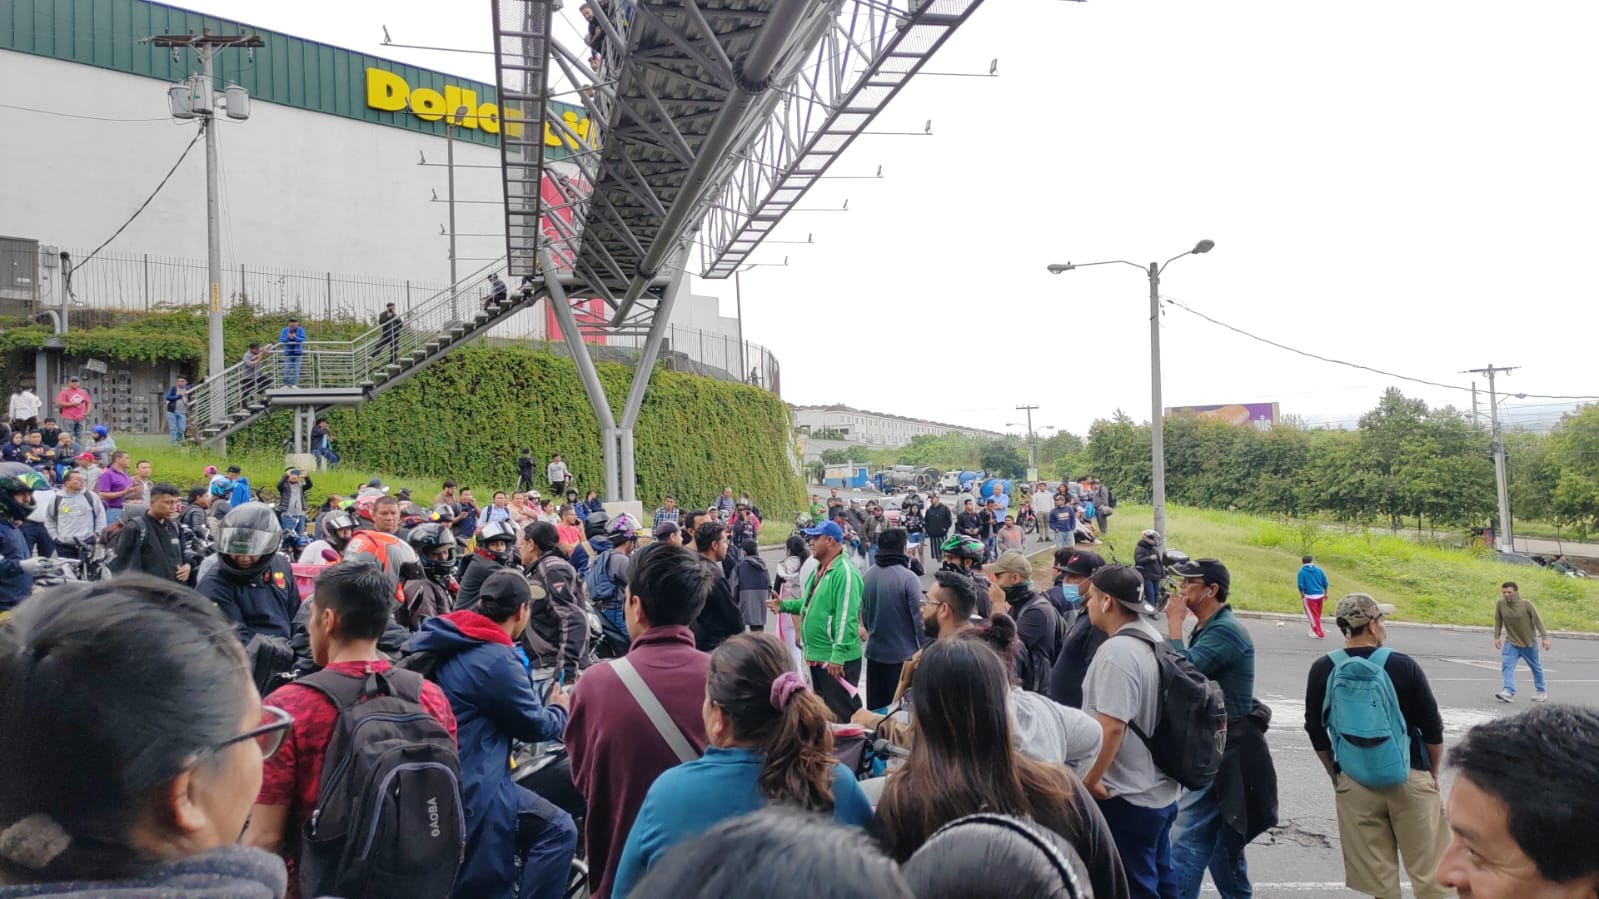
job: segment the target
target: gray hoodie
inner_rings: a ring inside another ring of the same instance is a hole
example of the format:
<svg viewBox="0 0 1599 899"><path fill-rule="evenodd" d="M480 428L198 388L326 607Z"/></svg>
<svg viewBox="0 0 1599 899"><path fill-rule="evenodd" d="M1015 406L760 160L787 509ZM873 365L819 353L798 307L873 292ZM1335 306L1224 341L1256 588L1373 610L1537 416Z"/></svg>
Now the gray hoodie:
<svg viewBox="0 0 1599 899"><path fill-rule="evenodd" d="M149 869L137 876L115 881L66 881L0 886L0 899L20 899L24 897L52 897L56 899L282 899L287 889L287 876L282 858L259 849L229 845Z"/></svg>

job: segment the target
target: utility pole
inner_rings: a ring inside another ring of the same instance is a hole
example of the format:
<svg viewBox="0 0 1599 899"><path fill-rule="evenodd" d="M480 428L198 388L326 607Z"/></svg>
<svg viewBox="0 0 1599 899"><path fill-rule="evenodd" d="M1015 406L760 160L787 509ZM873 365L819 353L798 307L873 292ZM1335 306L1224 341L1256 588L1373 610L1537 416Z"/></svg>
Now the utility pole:
<svg viewBox="0 0 1599 899"><path fill-rule="evenodd" d="M457 274L456 229L454 177L453 146L453 133L457 122L466 117L468 111L466 105L460 105L446 121L448 215L449 221L449 252L451 303L451 321L459 321Z"/></svg>
<svg viewBox="0 0 1599 899"><path fill-rule="evenodd" d="M216 135L217 103L215 97L214 61L215 51L220 48L255 48L265 46L259 36L239 34L214 35L206 28L199 34L158 35L150 39L154 45L173 48L176 62L176 48L187 47L193 49L202 68L202 87L208 100L195 114L202 119L206 146L207 224L208 254L208 360L207 379L218 378L226 367L224 347L223 318L220 296L221 261L220 252L220 226L218 206L218 169ZM226 390L218 379L212 392L213 404L225 402ZM213 407L213 420L220 418L223 410Z"/></svg>
<svg viewBox="0 0 1599 899"><path fill-rule="evenodd" d="M1476 382L1472 380L1471 384L1472 400L1472 421L1473 425L1477 425L1480 421L1478 392Z"/></svg>
<svg viewBox="0 0 1599 899"><path fill-rule="evenodd" d="M1491 364L1485 368L1469 370L1461 373L1481 374L1487 377L1490 402L1491 432L1491 447L1494 461L1499 515L1499 529L1495 536L1499 546L1505 552L1513 551L1513 537L1507 486L1506 463L1501 427L1497 411L1497 396L1495 384L1495 373L1507 373L1516 370L1517 366L1497 367Z"/></svg>
<svg viewBox="0 0 1599 899"><path fill-rule="evenodd" d="M1026 412L1029 449L1029 479L1036 479L1038 463L1037 456L1037 444L1035 432L1033 431L1031 412L1039 408L1037 405L1018 405L1014 409Z"/></svg>

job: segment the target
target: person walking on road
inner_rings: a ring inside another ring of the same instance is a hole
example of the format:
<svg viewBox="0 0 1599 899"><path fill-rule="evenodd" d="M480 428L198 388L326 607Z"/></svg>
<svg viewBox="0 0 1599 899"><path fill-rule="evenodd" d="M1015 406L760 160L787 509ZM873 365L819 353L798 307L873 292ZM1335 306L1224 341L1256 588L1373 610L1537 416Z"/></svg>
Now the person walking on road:
<svg viewBox="0 0 1599 899"><path fill-rule="evenodd" d="M1326 639L1321 620L1323 607L1328 587L1328 580L1324 571L1314 563L1312 555L1303 555L1302 566L1297 575L1297 585L1310 626L1309 636L1316 639Z"/></svg>
<svg viewBox="0 0 1599 899"><path fill-rule="evenodd" d="M1401 897L1401 857L1416 899L1437 899L1454 894L1439 884L1435 874L1450 839L1437 776L1443 756L1443 722L1435 697L1421 668L1411 657L1385 648L1386 618L1394 607L1380 604L1367 594L1353 593L1341 598L1334 611L1336 623L1345 637L1345 649L1319 658L1310 668L1306 689L1305 728L1315 751L1334 786L1336 809L1347 887L1373 897Z"/></svg>
<svg viewBox="0 0 1599 899"><path fill-rule="evenodd" d="M1494 697L1502 702L1512 702L1516 692L1514 676L1518 660L1525 659L1532 673L1536 692L1531 701L1547 702L1546 682L1539 654L1539 641L1543 650L1548 651L1551 645L1549 634L1534 605L1520 596L1518 584L1508 581L1502 584L1501 597L1496 606L1494 633L1495 648L1501 650L1501 668L1503 689Z"/></svg>

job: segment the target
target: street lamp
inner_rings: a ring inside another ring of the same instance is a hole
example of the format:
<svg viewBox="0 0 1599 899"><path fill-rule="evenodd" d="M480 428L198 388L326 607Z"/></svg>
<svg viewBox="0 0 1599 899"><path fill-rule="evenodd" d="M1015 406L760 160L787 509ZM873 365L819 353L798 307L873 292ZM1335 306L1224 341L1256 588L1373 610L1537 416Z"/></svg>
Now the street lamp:
<svg viewBox="0 0 1599 899"><path fill-rule="evenodd" d="M1127 264L1146 271L1150 285L1151 404L1153 529L1164 538L1166 521L1165 502L1165 464L1164 460L1160 355L1159 304L1159 280L1164 268L1177 259L1187 255L1208 253L1214 246L1214 240L1200 240L1192 249L1159 264L1151 262L1147 267L1124 260L1116 260L1079 264L1052 264L1047 267L1050 273L1057 274L1083 267L1107 264Z"/></svg>
<svg viewBox="0 0 1599 899"><path fill-rule="evenodd" d="M450 285L452 305L451 314L452 321L460 320L457 305L457 266L453 147L453 133L457 122L467 117L469 111L466 105L460 105L446 120L448 216L449 220L449 245Z"/></svg>

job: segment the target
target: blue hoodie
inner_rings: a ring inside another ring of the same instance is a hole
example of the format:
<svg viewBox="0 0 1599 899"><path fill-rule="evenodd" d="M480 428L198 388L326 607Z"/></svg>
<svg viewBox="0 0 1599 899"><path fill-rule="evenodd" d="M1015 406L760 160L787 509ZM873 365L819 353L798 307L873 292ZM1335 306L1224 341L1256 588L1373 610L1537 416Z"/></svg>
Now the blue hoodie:
<svg viewBox="0 0 1599 899"><path fill-rule="evenodd" d="M586 575L590 557L582 541L572 551L569 561L580 576ZM607 537L601 536L587 537L587 543L592 547L596 556L615 547Z"/></svg>
<svg viewBox="0 0 1599 899"><path fill-rule="evenodd" d="M1307 596L1325 596L1328 588L1328 580L1323 570L1313 563L1305 563L1298 573L1297 584L1300 594Z"/></svg>
<svg viewBox="0 0 1599 899"><path fill-rule="evenodd" d="M509 636L490 618L469 609L427 619L409 644L411 652L429 652L439 656L433 676L447 697L456 716L463 794L467 817L466 860L457 878L454 896L501 896L514 894L518 791L510 769L511 741L535 742L559 739L567 723L567 710L557 706L546 707L535 692L528 673Z"/></svg>

